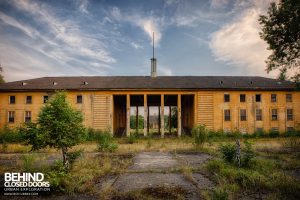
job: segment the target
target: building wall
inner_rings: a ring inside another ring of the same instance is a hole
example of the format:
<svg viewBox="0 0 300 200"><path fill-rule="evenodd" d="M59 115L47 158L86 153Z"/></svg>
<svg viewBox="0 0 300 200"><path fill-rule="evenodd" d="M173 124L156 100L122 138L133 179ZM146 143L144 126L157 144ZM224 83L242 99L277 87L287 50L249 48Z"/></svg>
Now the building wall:
<svg viewBox="0 0 300 200"><path fill-rule="evenodd" d="M263 128L266 132L272 128L278 128L280 132L284 132L288 126L300 129L300 92L268 91L191 91L185 91L182 90L178 91L99 91L68 91L68 100L72 105L83 113L84 119L84 124L88 127L92 127L98 129L105 129L112 128L113 120L113 94L194 94L195 98L194 105L195 110L193 119L195 124L206 124L208 128L215 130L238 130L251 133L258 128ZM24 122L25 112L27 110L32 112L32 120L35 121L43 104L43 95L51 95L51 93L41 92L15 92L13 93L0 93L0 128L4 127L6 124L10 127L14 127L18 126ZM263 112L263 121L255 121L255 109L261 108ZM293 109L293 113L294 121L286 121L286 108ZM15 123L8 123L8 111L15 111ZM246 109L247 117L247 121L241 121L239 114L240 109ZM224 121L224 109L230 109L231 113L231 121ZM278 120L274 121L271 120L271 109L278 109ZM9 105L9 95L16 95L16 104ZM82 104L76 104L76 95L83 95L83 100ZM293 101L289 103L286 100L286 93L291 93L293 97ZM32 104L25 104L25 99L27 95L32 96ZM241 103L239 97L240 94L246 94L246 103ZM255 94L261 94L262 101L259 103L255 102ZM277 94L277 102L271 103L271 94ZM224 94L230 94L230 102L224 102Z"/></svg>
<svg viewBox="0 0 300 200"><path fill-rule="evenodd" d="M287 131L287 127L293 127L299 129L300 127L300 92L271 91L202 91L197 93L197 103L198 107L197 112L197 123L200 124L205 123L209 129L218 130L222 129L226 131L231 131L238 130L242 132L247 132L252 133L258 128L268 131L273 128L278 128L281 133ZM231 113L231 121L224 121L224 109L229 109ZM255 109L262 109L262 121L256 121ZM240 121L240 109L246 109L246 121ZM287 121L287 109L293 109L293 121ZM277 109L278 116L278 120L272 120L271 115L271 109ZM230 102L224 102L224 94L230 94ZM246 94L246 102L240 102L240 94ZM261 102L255 102L255 94L261 94ZM277 102L271 102L271 94L277 94ZM292 102L286 102L286 94L292 94Z"/></svg>

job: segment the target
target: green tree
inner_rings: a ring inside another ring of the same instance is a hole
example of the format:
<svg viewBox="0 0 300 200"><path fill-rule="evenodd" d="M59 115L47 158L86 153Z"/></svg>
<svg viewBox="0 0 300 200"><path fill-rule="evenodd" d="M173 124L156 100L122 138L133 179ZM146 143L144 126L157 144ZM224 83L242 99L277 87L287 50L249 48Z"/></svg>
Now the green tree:
<svg viewBox="0 0 300 200"><path fill-rule="evenodd" d="M64 167L69 168L68 149L69 148L81 142L84 137L85 133L85 129L82 123L83 121L82 113L72 108L70 104L66 101L66 94L63 92L57 92L43 108L39 114L38 118L37 123L28 123L21 129L24 133L26 140L28 144L32 145L32 150L35 150L47 147L47 146L63 150L62 151Z"/></svg>
<svg viewBox="0 0 300 200"><path fill-rule="evenodd" d="M3 83L5 83L4 77L2 73L3 73L3 69L0 65L0 84Z"/></svg>
<svg viewBox="0 0 300 200"><path fill-rule="evenodd" d="M260 37L268 43L268 49L272 51L272 54L268 58L266 62L267 66L267 72L277 69L281 72L280 73L279 78L284 79L286 76L287 71L292 69L297 72L291 77L294 81L299 82L300 80L300 25L300 0L280 0L279 4L274 2L270 4L267 15L260 16L259 21L262 27L262 29L260 33Z"/></svg>

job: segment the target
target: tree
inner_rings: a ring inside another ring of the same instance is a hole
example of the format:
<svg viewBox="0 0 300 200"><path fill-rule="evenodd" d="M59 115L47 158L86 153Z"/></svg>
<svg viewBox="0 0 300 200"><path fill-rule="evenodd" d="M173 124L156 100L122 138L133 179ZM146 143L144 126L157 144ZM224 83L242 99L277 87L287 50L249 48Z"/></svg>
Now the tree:
<svg viewBox="0 0 300 200"><path fill-rule="evenodd" d="M285 77L288 71L296 72L291 78L297 82L300 82L300 22L300 0L279 0L281 1L277 4L274 2L270 4L267 15L263 15L259 17L259 22L262 27L262 29L260 33L260 37L268 43L268 49L272 51L272 53L266 61L267 67L267 72L277 69L279 70L281 75L278 75L281 79Z"/></svg>
<svg viewBox="0 0 300 200"><path fill-rule="evenodd" d="M62 151L64 167L69 168L68 149L69 148L81 142L84 137L85 129L82 123L83 121L82 113L72 108L66 99L66 94L62 92L57 92L43 108L39 114L38 118L37 123L28 123L20 130L24 133L27 143L28 144L32 145L32 150L35 150L47 147L47 146L63 150Z"/></svg>
<svg viewBox="0 0 300 200"><path fill-rule="evenodd" d="M2 74L3 73L3 69L0 65L0 84L3 83L5 83L4 78Z"/></svg>

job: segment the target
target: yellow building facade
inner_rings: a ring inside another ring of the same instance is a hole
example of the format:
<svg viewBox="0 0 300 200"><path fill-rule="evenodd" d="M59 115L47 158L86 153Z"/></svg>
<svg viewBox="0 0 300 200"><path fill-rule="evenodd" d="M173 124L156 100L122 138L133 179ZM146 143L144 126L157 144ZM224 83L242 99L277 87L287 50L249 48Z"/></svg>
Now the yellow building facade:
<svg viewBox="0 0 300 200"><path fill-rule="evenodd" d="M147 135L149 106L158 106L160 110L160 115L163 116L166 109L171 106L177 106L178 126L178 135L184 134L186 129L190 129L197 124L205 124L210 130L238 131L245 133L252 133L256 131L272 131L286 132L300 128L300 92L294 90L292 82L279 82L273 79L241 78L213 77L209 79L198 77L153 78L149 77L133 78L128 77L123 78L107 79L99 77L72 77L68 78L54 77L7 83L0 85L0 129L7 125L11 128L17 127L27 121L35 121L41 109L56 90L66 90L68 101L83 114L85 126L97 129L110 129L114 135L122 127L128 136L130 132L130 108L136 106L143 107L144 121L144 135ZM160 133L163 137L166 131L164 125L165 118L161 116Z"/></svg>

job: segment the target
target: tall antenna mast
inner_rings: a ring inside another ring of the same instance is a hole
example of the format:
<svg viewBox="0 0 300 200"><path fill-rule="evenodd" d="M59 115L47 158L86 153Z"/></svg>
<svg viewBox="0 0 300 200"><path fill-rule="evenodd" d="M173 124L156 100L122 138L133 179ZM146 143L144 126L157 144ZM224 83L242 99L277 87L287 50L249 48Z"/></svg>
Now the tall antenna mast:
<svg viewBox="0 0 300 200"><path fill-rule="evenodd" d="M154 31L153 33L153 59L154 57Z"/></svg>
<svg viewBox="0 0 300 200"><path fill-rule="evenodd" d="M151 59L151 77L154 78L157 76L156 67L157 60L156 59L154 56L155 56L154 51L154 31L153 34L153 57Z"/></svg>

